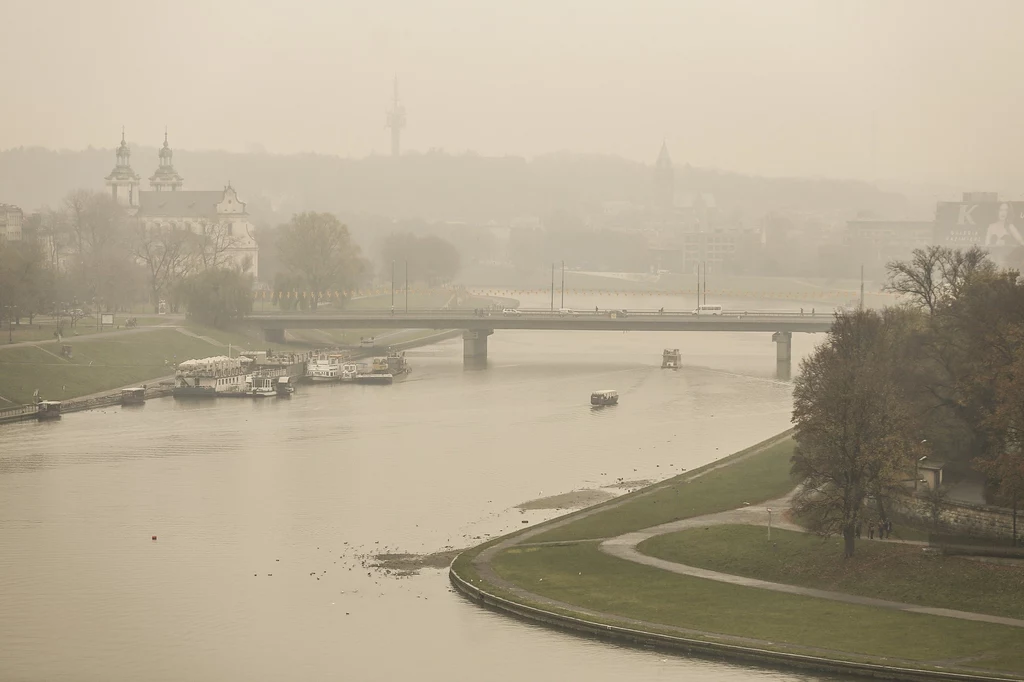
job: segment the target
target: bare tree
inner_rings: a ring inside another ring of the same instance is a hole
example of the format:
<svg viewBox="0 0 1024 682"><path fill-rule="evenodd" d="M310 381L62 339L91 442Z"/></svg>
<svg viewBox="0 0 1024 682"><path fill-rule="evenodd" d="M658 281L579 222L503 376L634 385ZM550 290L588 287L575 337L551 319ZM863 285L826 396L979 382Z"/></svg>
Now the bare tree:
<svg viewBox="0 0 1024 682"><path fill-rule="evenodd" d="M193 254L191 234L183 228L170 224L148 227L141 221L137 221L133 229L132 254L143 267L147 275L151 299L155 311L159 311L159 301L174 283L187 274Z"/></svg>
<svg viewBox="0 0 1024 682"><path fill-rule="evenodd" d="M230 252L242 243L242 237L233 233L233 226L228 222L214 219L201 221L196 232L193 247L196 271L205 271L230 267L237 267L243 264L233 262Z"/></svg>
<svg viewBox="0 0 1024 682"><path fill-rule="evenodd" d="M930 246L924 249L915 249L910 261L893 261L887 264L888 280L884 290L908 297L913 305L925 309L933 316L942 304L958 298L972 279L983 273L990 274L996 270L986 251L976 246L964 251L938 246Z"/></svg>

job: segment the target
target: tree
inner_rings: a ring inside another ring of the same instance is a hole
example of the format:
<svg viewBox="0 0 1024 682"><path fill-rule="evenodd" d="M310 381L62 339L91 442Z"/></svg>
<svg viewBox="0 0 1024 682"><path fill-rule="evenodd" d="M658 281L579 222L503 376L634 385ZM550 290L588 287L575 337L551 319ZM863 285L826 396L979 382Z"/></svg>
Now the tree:
<svg viewBox="0 0 1024 682"><path fill-rule="evenodd" d="M281 228L277 244L281 262L290 273L299 277L305 289L311 293L310 308L315 311L324 293L333 289L351 290L365 271L365 265L360 256L360 249L351 239L348 228L331 213L304 212L295 215L289 223Z"/></svg>
<svg viewBox="0 0 1024 682"><path fill-rule="evenodd" d="M131 252L144 269L148 280L151 301L155 312L159 312L159 303L164 294L169 291L173 284L188 273L191 256L191 233L184 229L173 225L148 226L141 221L136 221L132 231Z"/></svg>
<svg viewBox="0 0 1024 682"><path fill-rule="evenodd" d="M453 279L461 267L461 260L458 250L451 242L433 235L419 237L411 233L393 233L386 238L383 246L381 258L383 266L388 270L392 262L403 266L408 263L411 274L415 281L422 281L430 286Z"/></svg>
<svg viewBox="0 0 1024 682"><path fill-rule="evenodd" d="M856 527L870 496L884 509L885 501L900 493L916 449L913 425L902 390L891 374L897 369L899 331L894 323L869 310L838 315L825 342L801 363L801 372L795 382L793 415L796 445L791 472L804 481L794 500L795 512L809 517L814 528L824 534L840 533L844 539L844 556L848 558L854 555Z"/></svg>
<svg viewBox="0 0 1024 682"><path fill-rule="evenodd" d="M240 244L241 238L233 233L233 228L231 224L220 220L204 220L198 224L198 230L194 234L192 245L195 270L202 271L230 267L233 262L228 252Z"/></svg>
<svg viewBox="0 0 1024 682"><path fill-rule="evenodd" d="M203 271L188 277L182 284L182 296L189 315L201 323L221 328L248 315L252 309L252 276L230 268L217 268Z"/></svg>
<svg viewBox="0 0 1024 682"><path fill-rule="evenodd" d="M52 300L54 285L53 272L46 267L45 254L35 241L19 241L0 244L0 312L9 323L17 322L23 316L28 316L30 325L35 315L48 309Z"/></svg>
<svg viewBox="0 0 1024 682"><path fill-rule="evenodd" d="M938 246L930 246L925 249L914 249L911 261L893 261L887 264L888 280L884 290L908 297L911 304L925 309L932 315L940 305L957 299L965 288L977 275L994 273L995 267L985 251L976 246L964 251Z"/></svg>

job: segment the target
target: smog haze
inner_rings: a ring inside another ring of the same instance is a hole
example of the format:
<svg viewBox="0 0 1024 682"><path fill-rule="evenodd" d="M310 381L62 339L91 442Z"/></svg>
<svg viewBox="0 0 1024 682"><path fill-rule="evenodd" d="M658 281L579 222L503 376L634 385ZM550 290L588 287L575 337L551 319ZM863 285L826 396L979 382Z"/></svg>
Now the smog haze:
<svg viewBox="0 0 1024 682"><path fill-rule="evenodd" d="M5 93L17 93L19 104L0 113L0 148L38 145L61 150L114 146L124 124L130 141L158 142L167 124L178 148L281 153L311 152L350 157L389 153L385 116L395 75L409 116L402 147L410 151L532 156L560 150L617 155L649 163L664 137L678 162L757 174L927 181L1007 190L1024 178L1014 162L1024 151L1024 139L1015 134L1022 97L1017 66L1024 61L1024 3L892 1L841 3L806 1L585 2L568 0L488 3L447 0L431 2L201 2L186 0L166 5L100 0L88 3L60 2L6 3L0 14L8 32L0 46Z"/></svg>

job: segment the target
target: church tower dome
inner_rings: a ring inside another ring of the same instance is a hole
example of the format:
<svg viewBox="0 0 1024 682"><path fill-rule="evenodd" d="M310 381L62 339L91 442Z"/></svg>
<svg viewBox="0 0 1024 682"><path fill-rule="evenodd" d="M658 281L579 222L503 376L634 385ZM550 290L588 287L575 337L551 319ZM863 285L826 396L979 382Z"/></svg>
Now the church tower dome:
<svg viewBox="0 0 1024 682"><path fill-rule="evenodd" d="M168 143L167 132L165 128L165 137L163 145L158 154L159 162L158 167L153 176L149 179L151 188L156 191L176 191L180 190L183 184L183 179L176 171L173 166L173 152Z"/></svg>
<svg viewBox="0 0 1024 682"><path fill-rule="evenodd" d="M122 140L116 151L116 164L114 170L105 178L107 186L111 188L111 192L113 199L122 206L130 208L137 208L140 178L138 174L134 172L130 165L130 149L126 142L124 129L122 126Z"/></svg>

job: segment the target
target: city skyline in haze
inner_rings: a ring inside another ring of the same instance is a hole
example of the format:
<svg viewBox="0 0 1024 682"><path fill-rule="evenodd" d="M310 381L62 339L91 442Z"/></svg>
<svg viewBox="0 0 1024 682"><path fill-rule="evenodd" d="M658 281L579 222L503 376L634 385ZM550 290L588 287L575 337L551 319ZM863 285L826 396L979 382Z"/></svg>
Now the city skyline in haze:
<svg viewBox="0 0 1024 682"><path fill-rule="evenodd" d="M1002 0L935 4L918 0L835 3L793 0L765 3L743 0L614 3L565 0L497 4L447 0L366 4L313 0L298 6L275 0L251 6L238 0L187 1L156 8L115 0L84 4L43 0L0 9L3 25L20 27L0 43L5 93L17 93L19 105L0 112L0 148L39 146L57 149L114 148L125 124L129 142L159 146L166 124L176 149L328 154L350 157L389 153L391 141L386 119L396 73L408 119L402 133L402 150L530 156L560 151L611 154L651 164L665 139L676 163L773 176L817 176L948 183L1007 191L1024 185L1024 172L1015 163L1024 153L1017 112L1024 100L1014 69L1024 58L1018 27L1024 24L1024 4Z"/></svg>

